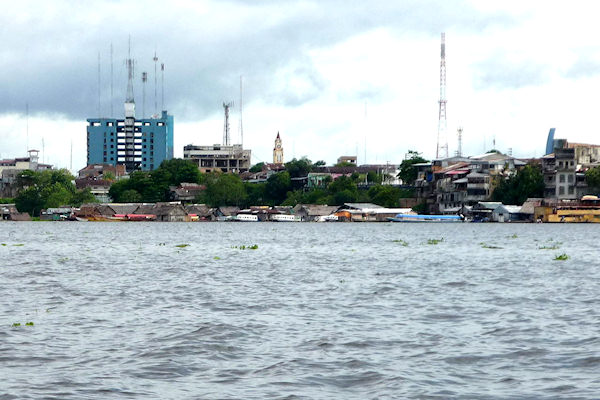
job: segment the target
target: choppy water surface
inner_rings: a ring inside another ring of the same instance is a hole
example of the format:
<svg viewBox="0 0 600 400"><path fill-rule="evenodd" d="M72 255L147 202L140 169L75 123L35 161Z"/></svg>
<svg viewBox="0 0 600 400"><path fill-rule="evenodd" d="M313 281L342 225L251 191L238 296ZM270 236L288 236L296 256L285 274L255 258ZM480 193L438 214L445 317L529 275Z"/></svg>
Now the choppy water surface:
<svg viewBox="0 0 600 400"><path fill-rule="evenodd" d="M140 223L4 223L0 227L0 398L96 399L100 398L223 399L317 399L466 398L470 399L555 398L600 399L600 262L598 258L598 227L591 225L432 224ZM555 256L564 253L571 259L555 262ZM257 244L258 250L234 248Z"/></svg>

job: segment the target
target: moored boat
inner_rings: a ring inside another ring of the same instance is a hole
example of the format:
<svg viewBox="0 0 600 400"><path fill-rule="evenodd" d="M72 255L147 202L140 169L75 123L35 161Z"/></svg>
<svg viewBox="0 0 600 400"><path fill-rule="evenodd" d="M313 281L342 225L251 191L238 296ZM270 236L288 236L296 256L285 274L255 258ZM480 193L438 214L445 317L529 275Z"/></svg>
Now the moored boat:
<svg viewBox="0 0 600 400"><path fill-rule="evenodd" d="M389 221L394 222L463 222L463 217L456 215L432 215L410 214L398 214L394 217L387 218Z"/></svg>

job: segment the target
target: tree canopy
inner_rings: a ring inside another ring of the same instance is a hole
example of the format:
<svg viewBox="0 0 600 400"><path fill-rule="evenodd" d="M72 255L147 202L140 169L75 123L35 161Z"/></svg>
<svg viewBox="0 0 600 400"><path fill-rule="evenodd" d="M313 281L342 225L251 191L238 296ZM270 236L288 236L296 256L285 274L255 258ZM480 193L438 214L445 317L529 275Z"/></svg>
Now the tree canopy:
<svg viewBox="0 0 600 400"><path fill-rule="evenodd" d="M54 208L62 206L79 206L84 203L92 202L96 201L95 197L90 193L89 189L77 190L73 182L74 178L66 168L59 170L34 171L28 170L23 171L17 178L17 186L21 189L18 195L14 200L17 208L20 212L27 212L34 216L39 216L41 209Z"/></svg>
<svg viewBox="0 0 600 400"><path fill-rule="evenodd" d="M523 204L529 197L543 197L544 193L544 183L543 176L540 166L527 165L514 175L509 176L508 178L500 177L496 180L496 186L492 194L492 200L496 201L500 201L504 204L519 205Z"/></svg>
<svg viewBox="0 0 600 400"><path fill-rule="evenodd" d="M420 153L415 151L409 150L408 155L402 162L399 167L400 171L397 176L402 180L404 184L410 185L414 184L414 183L417 178L417 168L413 165L420 163L425 163L429 161L420 156Z"/></svg>

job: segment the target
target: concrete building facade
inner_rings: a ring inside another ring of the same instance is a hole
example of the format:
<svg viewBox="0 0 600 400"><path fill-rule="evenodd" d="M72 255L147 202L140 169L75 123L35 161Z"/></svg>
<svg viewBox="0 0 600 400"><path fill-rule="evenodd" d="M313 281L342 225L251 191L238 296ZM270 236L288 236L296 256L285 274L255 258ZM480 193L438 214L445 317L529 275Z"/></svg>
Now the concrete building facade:
<svg viewBox="0 0 600 400"><path fill-rule="evenodd" d="M167 111L162 111L160 118L150 118L136 119L130 114L123 119L105 118L93 118L87 119L87 165L94 164L125 165L128 172L140 169L144 171L150 171L156 169L165 160L173 159L173 144L174 122L173 116L168 114Z"/></svg>
<svg viewBox="0 0 600 400"><path fill-rule="evenodd" d="M210 146L198 146L192 144L184 146L184 159L195 163L201 172L208 173L218 171L226 173L241 173L249 171L251 160L251 150L247 149L243 149L242 145L238 144L234 145L225 145L217 144Z"/></svg>

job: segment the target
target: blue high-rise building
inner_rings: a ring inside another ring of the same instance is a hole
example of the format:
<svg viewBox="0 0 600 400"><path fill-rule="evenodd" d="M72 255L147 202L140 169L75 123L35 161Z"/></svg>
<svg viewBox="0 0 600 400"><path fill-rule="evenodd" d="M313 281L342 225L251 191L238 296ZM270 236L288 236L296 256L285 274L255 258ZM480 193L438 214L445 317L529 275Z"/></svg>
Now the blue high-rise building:
<svg viewBox="0 0 600 400"><path fill-rule="evenodd" d="M93 118L87 119L87 164L108 164L113 165L124 164L128 172L140 169L146 171L154 170L165 160L173 159L173 129L174 121L173 116L168 114L167 111L162 111L160 118L152 118L136 119L132 116L128 116L127 107L125 119L101 118Z"/></svg>

